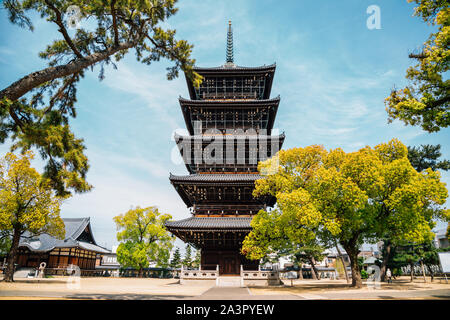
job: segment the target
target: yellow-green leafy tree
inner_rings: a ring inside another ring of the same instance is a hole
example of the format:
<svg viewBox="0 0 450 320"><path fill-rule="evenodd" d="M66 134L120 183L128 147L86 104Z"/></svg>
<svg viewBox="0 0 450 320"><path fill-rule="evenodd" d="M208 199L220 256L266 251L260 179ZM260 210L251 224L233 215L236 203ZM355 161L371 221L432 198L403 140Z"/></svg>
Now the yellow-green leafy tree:
<svg viewBox="0 0 450 320"><path fill-rule="evenodd" d="M169 262L170 252L172 248L174 237L165 229L165 223L172 218L171 215L162 213L155 207L150 207L144 208L136 207L135 209L131 209L125 213L118 216L114 217L118 232L117 239L121 242L117 250L117 254L118 262L124 267L130 267L138 270L139 277L143 277L143 269L149 266L150 261L156 262L158 266L167 267Z"/></svg>
<svg viewBox="0 0 450 320"><path fill-rule="evenodd" d="M56 196L52 188L47 179L43 178L34 168L30 167L30 160L34 158L32 152L28 152L23 155L17 156L12 153L7 153L0 163L0 232L7 234L12 239L7 261L7 267L5 272L4 281L13 281L14 265L16 259L20 238L26 233L27 236L32 237L45 233L60 239L64 239L65 234L64 223L60 216L60 207L64 198Z"/></svg>
<svg viewBox="0 0 450 320"><path fill-rule="evenodd" d="M450 4L448 0L407 0L417 4L414 15L419 16L427 23L436 27L437 31L431 34L419 53L412 53L408 56L418 62L407 70L406 77L409 81L409 85L401 89L394 89L386 100L386 108L390 121L398 119L409 125L419 125L428 132L434 132L449 126L450 122L449 108L450 98L450 80L448 76L450 61Z"/></svg>
<svg viewBox="0 0 450 320"><path fill-rule="evenodd" d="M442 207L448 195L445 184L440 181L440 173L428 169L419 173L411 165L407 157L407 148L399 141L394 139L389 142L378 145L374 148L368 146L355 152L347 153L340 149L327 151L321 146L312 146L279 151L278 155L258 164L259 171L269 173L263 178L256 181L254 196L272 195L277 197L278 209L270 212L260 211L252 222L253 231L248 235L243 244L242 253L253 259L260 258L266 254L266 249L273 245L280 246L280 234L288 238L289 246L296 242L299 246L318 238L322 244L329 244L337 240L349 255L352 274L352 286L361 287L362 283L358 262L359 249L364 242L376 243L389 230L392 239L420 242L430 239L432 235L431 230L435 224L432 218L449 219L449 211ZM263 217L277 215L276 219Z"/></svg>

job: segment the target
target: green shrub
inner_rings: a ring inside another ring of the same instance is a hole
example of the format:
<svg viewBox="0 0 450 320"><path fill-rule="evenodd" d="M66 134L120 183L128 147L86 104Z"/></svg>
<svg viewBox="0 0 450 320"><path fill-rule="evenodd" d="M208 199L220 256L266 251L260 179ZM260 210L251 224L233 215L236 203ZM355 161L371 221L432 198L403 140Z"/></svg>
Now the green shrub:
<svg viewBox="0 0 450 320"><path fill-rule="evenodd" d="M361 270L361 278L363 279L367 279L368 278L368 274L365 270Z"/></svg>

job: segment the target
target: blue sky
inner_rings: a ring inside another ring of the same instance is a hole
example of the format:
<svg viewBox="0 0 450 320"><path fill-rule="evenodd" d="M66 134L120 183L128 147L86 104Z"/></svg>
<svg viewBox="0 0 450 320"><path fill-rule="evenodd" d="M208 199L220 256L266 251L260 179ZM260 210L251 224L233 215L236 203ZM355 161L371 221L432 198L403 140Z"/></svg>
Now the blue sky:
<svg viewBox="0 0 450 320"><path fill-rule="evenodd" d="M232 20L234 32L235 63L244 66L257 66L276 62L277 67L271 96L281 95L281 103L274 127L286 133L284 148L321 144L328 148L342 147L346 151L354 151L366 145L372 146L396 137L408 145L441 143L444 157L450 158L449 129L430 135L419 128L407 126L397 121L388 125L384 101L395 84L398 88L405 85L405 71L411 63L407 57L410 52L419 48L433 29L416 17L412 17L414 5L403 0L281 1L261 0L249 1L205 1L187 0L178 2L179 12L163 25L176 29L178 38L187 40L194 45L193 54L198 66L219 66L225 63L226 35L228 20ZM98 81L98 68L88 72L79 85L77 109L78 115L71 123L76 135L84 138L91 167L87 179L95 187L91 193L73 196L62 208L62 217L81 217L90 216L97 242L108 247L116 244L113 217L135 206L157 206L177 219L190 217L188 210L168 181L169 172L176 174L187 174L185 166L173 160L177 152L172 136L174 130L183 130L185 127L177 96L189 97L184 76L172 81L166 81L165 68L171 64L164 61L147 66L134 61L134 53L130 52L127 58L118 64L118 69L106 68L106 80ZM38 57L38 52L44 50L51 39L61 38L55 26L41 19L34 19L35 31L31 32L9 24L4 10L0 10L0 87L3 88L20 77L45 67L45 62ZM381 8L381 30L370 30L366 27L367 7L374 4ZM450 175L444 172L443 180L448 183ZM2 156L8 149L4 144L0 149Z"/></svg>

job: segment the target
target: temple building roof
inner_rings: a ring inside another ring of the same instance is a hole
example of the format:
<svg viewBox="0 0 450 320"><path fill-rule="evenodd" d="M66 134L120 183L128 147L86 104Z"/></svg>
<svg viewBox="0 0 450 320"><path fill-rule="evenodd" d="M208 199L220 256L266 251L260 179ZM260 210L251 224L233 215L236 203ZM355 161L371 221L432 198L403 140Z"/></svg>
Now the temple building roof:
<svg viewBox="0 0 450 320"><path fill-rule="evenodd" d="M34 252L45 252L50 251L56 248L67 248L78 247L83 249L100 253L109 253L110 251L97 245L93 236L89 217L85 218L62 218L65 226L65 239L61 240L47 234L42 234L36 237L31 237L27 231L21 238L19 243L19 247L25 247Z"/></svg>

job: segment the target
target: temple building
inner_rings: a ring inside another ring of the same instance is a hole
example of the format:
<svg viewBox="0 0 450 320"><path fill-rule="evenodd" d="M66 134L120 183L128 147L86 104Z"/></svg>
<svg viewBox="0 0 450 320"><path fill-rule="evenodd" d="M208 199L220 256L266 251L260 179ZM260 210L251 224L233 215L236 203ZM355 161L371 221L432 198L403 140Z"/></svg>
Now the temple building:
<svg viewBox="0 0 450 320"><path fill-rule="evenodd" d="M94 239L90 222L90 218L63 218L65 229L65 239L61 240L53 237L47 234L42 234L36 237L28 238L26 232L22 237L19 243L19 248L17 260L18 268L25 267L39 267L43 261L46 265L46 274L63 274L68 265L72 264L77 266L81 269L82 275L89 274L89 271L95 272L96 259L97 255L110 253L110 251L98 245Z"/></svg>
<svg viewBox="0 0 450 320"><path fill-rule="evenodd" d="M270 196L256 198L252 195L256 180L261 178L257 168L258 161L266 160L280 150L284 140L284 134L273 134L272 130L280 101L280 97L272 98L270 96L276 65L253 67L245 67L234 65L233 48L233 36L230 21L228 29L226 62L223 66L207 68L194 67L194 70L204 78L201 84L197 89L190 79L186 77L190 99L178 98L189 135L184 136L175 134L175 140L186 165L189 175L170 175L170 181L183 201L190 210L192 216L186 219L166 223L167 229L183 241L190 244L201 251L201 270L217 270L220 275L237 275L242 270L258 270L258 261L247 260L240 252L243 240L251 230L250 222L259 210L274 206L276 199Z"/></svg>

